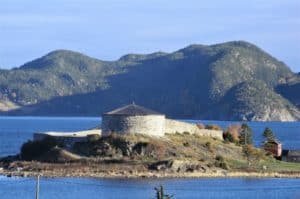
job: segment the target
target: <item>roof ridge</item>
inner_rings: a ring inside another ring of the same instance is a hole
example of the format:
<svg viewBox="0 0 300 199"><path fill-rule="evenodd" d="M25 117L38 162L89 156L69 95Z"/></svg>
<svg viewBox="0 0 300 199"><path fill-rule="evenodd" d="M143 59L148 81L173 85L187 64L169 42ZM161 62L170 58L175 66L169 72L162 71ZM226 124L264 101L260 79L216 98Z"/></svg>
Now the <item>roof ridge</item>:
<svg viewBox="0 0 300 199"><path fill-rule="evenodd" d="M119 108L113 110L108 112L104 113L104 115L138 115L165 115L160 113L147 108L141 106L134 103L132 103Z"/></svg>

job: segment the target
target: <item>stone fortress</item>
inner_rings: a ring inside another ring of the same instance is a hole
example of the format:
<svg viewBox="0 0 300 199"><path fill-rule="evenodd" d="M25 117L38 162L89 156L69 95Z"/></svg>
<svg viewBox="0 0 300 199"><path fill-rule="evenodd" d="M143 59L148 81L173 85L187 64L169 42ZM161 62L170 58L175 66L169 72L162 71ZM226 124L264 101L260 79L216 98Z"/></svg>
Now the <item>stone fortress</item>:
<svg viewBox="0 0 300 199"><path fill-rule="evenodd" d="M163 136L165 132L165 115L159 113L143 107L137 105L133 104L128 105L114 110L103 114L102 117L102 123L101 127L102 131L102 135L106 135L112 133L112 132L120 134L128 134L133 133L133 134L137 133L149 135Z"/></svg>
<svg viewBox="0 0 300 199"><path fill-rule="evenodd" d="M103 114L102 117L102 123L101 127L103 136L107 135L111 133L126 134L137 134L144 134L152 136L163 136L166 134L183 133L187 132L193 134L198 134L204 136L209 136L221 139L223 139L223 132L216 130L201 129L195 124L175 120L167 119L165 115L149 109L137 105L133 103L133 104L128 105L114 110Z"/></svg>
<svg viewBox="0 0 300 199"><path fill-rule="evenodd" d="M42 140L46 137L52 137L64 143L69 147L73 145L74 143L88 140L90 136L106 136L112 133L123 134L143 134L151 136L157 136L161 137L167 134L184 133L197 134L203 136L208 136L220 139L223 139L223 132L219 130L215 130L201 129L195 124L169 119L163 114L157 112L137 105L133 103L133 104L128 105L103 114L101 128L96 128L88 130L75 132L54 132L34 133L33 140Z"/></svg>

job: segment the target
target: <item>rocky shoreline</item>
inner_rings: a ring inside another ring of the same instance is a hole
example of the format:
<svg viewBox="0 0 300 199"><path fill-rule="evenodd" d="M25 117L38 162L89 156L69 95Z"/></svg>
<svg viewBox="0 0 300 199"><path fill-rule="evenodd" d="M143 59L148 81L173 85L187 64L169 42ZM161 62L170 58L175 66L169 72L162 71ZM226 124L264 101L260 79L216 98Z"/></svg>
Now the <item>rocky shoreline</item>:
<svg viewBox="0 0 300 199"><path fill-rule="evenodd" d="M181 173L171 172L155 172L147 171L143 172L129 171L117 171L95 172L80 172L56 171L7 171L0 168L0 175L10 177L34 177L39 175L45 177L53 178L70 177L98 178L296 178L300 178L300 172L287 172L283 173L277 172L253 172L233 171L229 171L219 170L211 172L185 172Z"/></svg>

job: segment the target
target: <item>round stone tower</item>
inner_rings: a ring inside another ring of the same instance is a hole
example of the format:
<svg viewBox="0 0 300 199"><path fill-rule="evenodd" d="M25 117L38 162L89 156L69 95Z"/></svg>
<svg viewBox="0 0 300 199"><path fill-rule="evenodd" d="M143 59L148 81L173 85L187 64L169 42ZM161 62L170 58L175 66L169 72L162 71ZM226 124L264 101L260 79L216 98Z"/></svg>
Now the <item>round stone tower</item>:
<svg viewBox="0 0 300 199"><path fill-rule="evenodd" d="M165 133L165 115L145 108L137 105L133 104L128 105L114 110L103 114L102 117L102 135L107 135L111 133L128 134L143 134L157 136L163 136Z"/></svg>

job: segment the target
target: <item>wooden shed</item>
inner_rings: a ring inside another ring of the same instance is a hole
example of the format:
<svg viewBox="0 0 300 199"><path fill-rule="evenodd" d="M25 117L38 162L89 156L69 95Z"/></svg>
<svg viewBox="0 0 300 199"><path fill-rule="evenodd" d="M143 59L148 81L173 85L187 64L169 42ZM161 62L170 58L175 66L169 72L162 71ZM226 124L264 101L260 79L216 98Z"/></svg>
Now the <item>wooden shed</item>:
<svg viewBox="0 0 300 199"><path fill-rule="evenodd" d="M283 150L282 156L282 160L284 161L291 162L296 162L300 163L300 150Z"/></svg>

